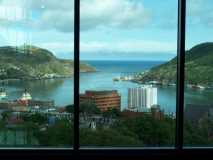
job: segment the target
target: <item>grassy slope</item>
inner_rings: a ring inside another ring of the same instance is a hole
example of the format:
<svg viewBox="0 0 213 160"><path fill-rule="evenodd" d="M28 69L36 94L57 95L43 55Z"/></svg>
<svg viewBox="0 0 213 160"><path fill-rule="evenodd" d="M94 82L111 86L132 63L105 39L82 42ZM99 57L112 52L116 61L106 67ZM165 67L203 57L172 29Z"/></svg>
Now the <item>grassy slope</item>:
<svg viewBox="0 0 213 160"><path fill-rule="evenodd" d="M192 84L211 85L213 84L213 43L203 43L198 45L197 45L186 52L185 61L186 61L185 65L185 69L186 75L185 73L186 79L186 83ZM148 72L146 73L141 77L140 81L148 81L155 80L167 83L174 83L176 80L176 71L177 67L176 63L177 59L176 57L170 61L166 63L153 68Z"/></svg>
<svg viewBox="0 0 213 160"><path fill-rule="evenodd" d="M21 47L17 49L12 47L0 47L0 79L17 78L36 78L44 76L46 74L56 74L60 76L71 76L73 73L73 65L74 67L73 61L69 60L64 60L56 58L50 51L40 48L32 46L25 50ZM95 69L90 66L86 64L81 64L80 68L81 72L86 72L95 71Z"/></svg>

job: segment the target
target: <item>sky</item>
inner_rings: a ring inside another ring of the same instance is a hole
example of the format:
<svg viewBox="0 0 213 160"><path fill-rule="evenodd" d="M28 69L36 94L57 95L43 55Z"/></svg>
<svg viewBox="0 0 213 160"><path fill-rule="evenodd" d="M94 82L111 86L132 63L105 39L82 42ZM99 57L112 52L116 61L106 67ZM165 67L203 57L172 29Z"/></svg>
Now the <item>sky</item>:
<svg viewBox="0 0 213 160"><path fill-rule="evenodd" d="M168 60L176 56L177 44L177 26L178 0L88 0L81 0L81 28L80 55L82 60ZM54 53L58 58L73 58L74 20L74 0L59 0L0 0L0 46L10 45L15 46L23 45L25 43L48 49ZM197 44L205 42L213 41L213 0L187 0L186 42L186 48L189 49Z"/></svg>

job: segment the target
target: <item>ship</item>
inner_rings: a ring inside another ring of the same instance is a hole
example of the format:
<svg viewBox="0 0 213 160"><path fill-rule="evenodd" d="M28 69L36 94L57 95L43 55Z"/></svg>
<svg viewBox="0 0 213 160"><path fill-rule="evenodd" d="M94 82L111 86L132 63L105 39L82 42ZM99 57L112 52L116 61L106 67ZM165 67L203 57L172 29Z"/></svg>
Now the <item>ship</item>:
<svg viewBox="0 0 213 160"><path fill-rule="evenodd" d="M0 88L0 100L3 100L7 98L7 94L5 88Z"/></svg>
<svg viewBox="0 0 213 160"><path fill-rule="evenodd" d="M30 93L26 91L28 90L25 89L24 93L23 93L21 98L20 99L20 100L25 101L32 100L32 97Z"/></svg>
<svg viewBox="0 0 213 160"><path fill-rule="evenodd" d="M120 81L120 78L113 78L113 81Z"/></svg>

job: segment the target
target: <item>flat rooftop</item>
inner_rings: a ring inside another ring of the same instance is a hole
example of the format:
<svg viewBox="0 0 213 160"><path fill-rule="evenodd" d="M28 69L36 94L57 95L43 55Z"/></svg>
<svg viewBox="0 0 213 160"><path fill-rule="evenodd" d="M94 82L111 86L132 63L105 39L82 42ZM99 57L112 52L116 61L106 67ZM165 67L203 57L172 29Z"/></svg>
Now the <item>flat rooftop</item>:
<svg viewBox="0 0 213 160"><path fill-rule="evenodd" d="M87 90L86 89L85 94L89 93L87 94L96 94L101 95L104 94L102 95L114 93L118 93L117 90L100 90L102 91L94 90Z"/></svg>

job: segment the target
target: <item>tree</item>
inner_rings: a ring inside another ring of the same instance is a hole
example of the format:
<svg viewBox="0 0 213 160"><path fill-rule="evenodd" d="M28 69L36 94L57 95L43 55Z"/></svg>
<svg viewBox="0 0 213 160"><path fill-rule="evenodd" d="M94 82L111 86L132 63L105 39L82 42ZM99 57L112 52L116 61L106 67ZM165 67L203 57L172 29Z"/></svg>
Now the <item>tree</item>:
<svg viewBox="0 0 213 160"><path fill-rule="evenodd" d="M184 144L187 145L191 146L196 145L196 146L199 145L205 145L209 143L208 140L208 138L207 133L205 129L201 127L199 127L195 124L193 124L193 123L189 121L185 121L184 126Z"/></svg>
<svg viewBox="0 0 213 160"><path fill-rule="evenodd" d="M38 131L38 126L37 126L32 122L28 121L30 122L25 122L24 125L25 132L25 136L26 140L25 138L26 145L32 145L33 141L32 141L34 137L33 136L36 131Z"/></svg>
<svg viewBox="0 0 213 160"><path fill-rule="evenodd" d="M2 112L1 116L2 114L2 120L5 121L9 118L12 112L10 111L6 111Z"/></svg>
<svg viewBox="0 0 213 160"><path fill-rule="evenodd" d="M122 125L126 126L128 129L137 135L138 135L139 139L143 142L145 146L163 146L174 145L175 135L175 122L174 120L170 118L166 118L160 121L155 119L150 115L142 115L144 116L128 119L124 119L126 120L121 121Z"/></svg>
<svg viewBox="0 0 213 160"><path fill-rule="evenodd" d="M39 131L35 134L36 136L39 141L40 145L45 146L60 146L64 147L65 146L69 146L73 145L73 140L74 136L73 135L74 133L73 128L73 124L72 124L65 120L59 120L61 121L56 121L58 122L54 125L50 127L45 131Z"/></svg>
<svg viewBox="0 0 213 160"><path fill-rule="evenodd" d="M133 136L125 135L125 133L121 132L114 128L103 129L105 128L99 129L94 131L94 130L82 128L81 130L80 128L80 144L83 146L118 146L125 146L134 145L132 146L142 145L142 143L137 137L136 135L135 137Z"/></svg>
<svg viewBox="0 0 213 160"><path fill-rule="evenodd" d="M109 118L118 118L120 115L120 111L118 109L114 108L111 108L107 110L108 111L103 112L103 116Z"/></svg>
<svg viewBox="0 0 213 160"><path fill-rule="evenodd" d="M69 105L65 107L66 112L70 113L74 113L74 105L72 104L73 105Z"/></svg>
<svg viewBox="0 0 213 160"><path fill-rule="evenodd" d="M99 108L97 107L95 103L88 101L86 102L82 102L80 105L80 112L86 114L84 113L89 114L100 114L101 112Z"/></svg>
<svg viewBox="0 0 213 160"><path fill-rule="evenodd" d="M47 118L44 114L36 113L35 114L29 115L23 115L24 122L25 121L29 122L38 123L40 125L46 123L47 123Z"/></svg>

